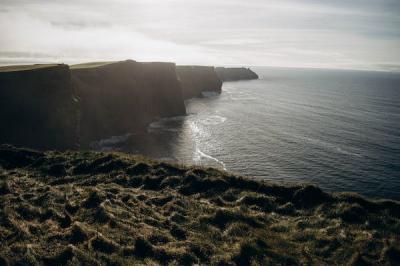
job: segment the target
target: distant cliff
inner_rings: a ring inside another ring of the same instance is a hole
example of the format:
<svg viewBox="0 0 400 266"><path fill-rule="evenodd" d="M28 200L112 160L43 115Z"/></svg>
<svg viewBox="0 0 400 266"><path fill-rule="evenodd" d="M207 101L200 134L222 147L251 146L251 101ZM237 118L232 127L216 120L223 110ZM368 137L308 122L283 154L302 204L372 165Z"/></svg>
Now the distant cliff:
<svg viewBox="0 0 400 266"><path fill-rule="evenodd" d="M31 65L29 66L12 66L0 68L0 121L1 125L0 136L0 143L11 143L18 146L25 146L40 149L66 149L75 148L78 140L77 135L77 102L71 84L71 77L68 65Z"/></svg>
<svg viewBox="0 0 400 266"><path fill-rule="evenodd" d="M177 74L180 81L182 85L183 95L184 99L187 99L196 97L200 97L204 91L210 91L214 92L221 93L222 81L218 77L215 71L214 67L202 66L177 66Z"/></svg>
<svg viewBox="0 0 400 266"><path fill-rule="evenodd" d="M81 136L83 144L89 141L122 134L144 128L149 122L160 117L184 115L186 111L182 96L182 89L176 74L174 63L141 63L128 60L120 62L92 63L71 66L71 70L74 86L80 99L81 121Z"/></svg>
<svg viewBox="0 0 400 266"><path fill-rule="evenodd" d="M249 68L234 68L216 67L215 70L219 78L223 81L231 81L246 80L259 79L258 75Z"/></svg>

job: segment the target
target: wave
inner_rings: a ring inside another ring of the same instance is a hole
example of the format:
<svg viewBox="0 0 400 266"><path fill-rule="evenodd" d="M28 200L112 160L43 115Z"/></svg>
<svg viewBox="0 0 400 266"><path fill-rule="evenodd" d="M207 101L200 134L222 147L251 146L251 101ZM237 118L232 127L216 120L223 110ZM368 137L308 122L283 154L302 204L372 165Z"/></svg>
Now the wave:
<svg viewBox="0 0 400 266"><path fill-rule="evenodd" d="M361 158L364 157L360 154L355 152L352 152L345 148L339 146L335 144L318 139L314 138L306 137L307 136L294 135L285 131L283 131L279 134L288 136L288 139L296 139L299 141L307 142L313 145L321 147L327 150L330 150L334 152L346 155L353 156Z"/></svg>
<svg viewBox="0 0 400 266"><path fill-rule="evenodd" d="M177 123L182 121L191 115L186 115L188 116L179 116L163 118L149 124L147 128L147 132L150 133L155 132L160 130L165 131L175 132L179 131L179 128L177 127Z"/></svg>
<svg viewBox="0 0 400 266"><path fill-rule="evenodd" d="M225 163L223 161L219 160L216 158L203 152L198 148L196 148L196 155L194 156L198 157L198 161L202 157L209 159L216 162L217 163L222 166L222 169L226 171L227 169Z"/></svg>
<svg viewBox="0 0 400 266"><path fill-rule="evenodd" d="M231 97L230 99L233 101L255 101L258 99L254 97Z"/></svg>
<svg viewBox="0 0 400 266"><path fill-rule="evenodd" d="M223 123L227 120L227 118L219 115L209 115L211 116L206 116L205 118L200 120L201 123L205 125L217 125Z"/></svg>
<svg viewBox="0 0 400 266"><path fill-rule="evenodd" d="M218 92L210 91L202 91L201 94L203 97L208 98L215 97L219 95L219 93Z"/></svg>
<svg viewBox="0 0 400 266"><path fill-rule="evenodd" d="M119 146L123 144L128 141L132 134L129 133L124 135L118 136L113 136L109 138L91 142L89 145L92 149L103 151L104 151L116 150L118 145Z"/></svg>

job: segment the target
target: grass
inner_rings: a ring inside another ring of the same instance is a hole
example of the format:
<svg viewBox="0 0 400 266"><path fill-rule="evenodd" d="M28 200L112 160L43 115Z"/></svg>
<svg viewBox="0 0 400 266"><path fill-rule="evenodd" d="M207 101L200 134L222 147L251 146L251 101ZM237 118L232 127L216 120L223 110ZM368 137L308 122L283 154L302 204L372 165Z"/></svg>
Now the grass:
<svg viewBox="0 0 400 266"><path fill-rule="evenodd" d="M113 61L109 61L107 62L94 62L84 63L80 64L70 65L70 69L77 69L94 68L99 67L115 63L117 63Z"/></svg>
<svg viewBox="0 0 400 266"><path fill-rule="evenodd" d="M354 194L328 194L313 186L282 186L235 176L213 169L167 164L140 157L117 153L75 152L39 152L0 145L0 240L2 244L0 251L0 265L191 265L195 264L216 265L294 265L310 264L315 265L349 264L356 265L398 265L400 258L400 203L392 201L371 201Z"/></svg>
<svg viewBox="0 0 400 266"><path fill-rule="evenodd" d="M0 67L0 72L13 72L22 71L33 70L38 69L49 68L57 66L57 64L35 64L31 65L18 65L4 66Z"/></svg>

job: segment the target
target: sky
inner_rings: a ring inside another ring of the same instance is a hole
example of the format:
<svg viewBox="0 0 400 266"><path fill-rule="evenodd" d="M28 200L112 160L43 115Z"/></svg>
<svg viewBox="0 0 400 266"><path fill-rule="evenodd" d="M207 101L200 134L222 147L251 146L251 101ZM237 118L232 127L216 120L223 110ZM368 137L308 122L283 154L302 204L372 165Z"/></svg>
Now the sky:
<svg viewBox="0 0 400 266"><path fill-rule="evenodd" d="M0 64L39 63L77 63L93 61L133 59L139 61L168 61L185 64L241 66L271 66L333 68L400 71L400 0L234 0L111 0L0 0Z"/></svg>

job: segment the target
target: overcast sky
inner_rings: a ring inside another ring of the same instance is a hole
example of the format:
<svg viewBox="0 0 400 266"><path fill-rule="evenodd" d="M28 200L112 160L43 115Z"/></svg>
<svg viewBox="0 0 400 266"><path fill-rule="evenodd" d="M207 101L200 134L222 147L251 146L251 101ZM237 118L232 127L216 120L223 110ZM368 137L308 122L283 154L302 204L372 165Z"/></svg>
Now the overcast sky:
<svg viewBox="0 0 400 266"><path fill-rule="evenodd" d="M400 68L400 0L247 0L84 0L0 0L0 64L43 62L60 62L71 63L98 60L120 60L130 58L140 61L172 61L181 64L233 65L259 65L387 70Z"/></svg>

